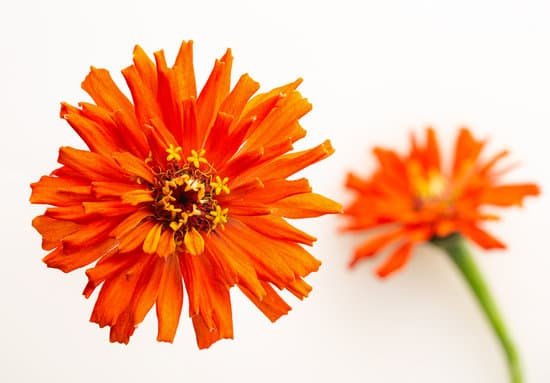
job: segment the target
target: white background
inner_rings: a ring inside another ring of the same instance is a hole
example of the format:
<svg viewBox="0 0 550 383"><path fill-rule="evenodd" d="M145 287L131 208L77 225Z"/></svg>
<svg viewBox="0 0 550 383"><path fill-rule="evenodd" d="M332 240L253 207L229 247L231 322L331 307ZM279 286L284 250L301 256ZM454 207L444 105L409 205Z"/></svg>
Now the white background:
<svg viewBox="0 0 550 383"><path fill-rule="evenodd" d="M550 11L547 1L410 1L324 2L274 1L261 5L259 1L151 1L101 1L3 1L0 7L0 104L2 205L1 210L2 256L0 264L0 382L259 382L394 382L499 383L508 381L499 347L461 279L442 255L428 248L420 248L405 271L386 281L377 280L372 273L375 263L364 263L352 272L345 267L358 238L337 234L338 217L328 217L300 224L319 238L312 252L324 262L320 271L308 279L315 291L303 303L289 298L294 311L273 325L239 294L232 294L236 340L220 342L204 352L197 350L190 321L184 314L174 345L155 342L156 319L150 314L127 346L108 343L108 331L88 322L93 303L79 295L86 281L82 270L66 275L41 264L40 238L29 223L43 208L29 205L30 183L54 168L59 145L82 145L66 123L58 118L59 101L89 100L79 86L91 65L110 69L122 86L119 70L130 64L133 45L139 42L149 53L162 47L172 59L183 39L195 39L195 63L201 85L216 58L229 46L235 51L234 78L247 71L267 89L302 76L306 79L301 89L314 105L314 111L302 121L309 132L301 147L332 138L336 155L306 172L316 190L343 202L350 198L341 185L348 168L366 174L374 165L368 149L377 143L404 149L408 133L434 123L448 147L459 124L469 124L482 137L491 138L491 150L509 147L522 166L510 179L536 181L546 190L550 189L549 151L550 105ZM528 383L550 382L549 343L550 306L549 198L530 199L524 210L507 211L503 220L490 228L509 244L509 251L487 254L474 250L522 352Z"/></svg>

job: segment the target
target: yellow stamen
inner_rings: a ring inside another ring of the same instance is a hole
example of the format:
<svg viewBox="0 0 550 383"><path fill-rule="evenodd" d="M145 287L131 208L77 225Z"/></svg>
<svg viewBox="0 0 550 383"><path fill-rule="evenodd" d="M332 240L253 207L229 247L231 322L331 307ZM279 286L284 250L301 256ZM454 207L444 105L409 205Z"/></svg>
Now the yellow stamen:
<svg viewBox="0 0 550 383"><path fill-rule="evenodd" d="M206 192L205 189L205 185L203 184L201 184L197 193L197 196L199 201L203 200L204 197Z"/></svg>
<svg viewBox="0 0 550 383"><path fill-rule="evenodd" d="M428 179L428 188L430 196L441 196L445 192L447 185L445 178L438 172L434 170L429 172Z"/></svg>
<svg viewBox="0 0 550 383"><path fill-rule="evenodd" d="M192 255L196 256L202 254L204 251L204 240L202 236L195 228L192 228L186 232L184 238L184 244L188 252Z"/></svg>
<svg viewBox="0 0 550 383"><path fill-rule="evenodd" d="M186 181L186 185L184 191L194 190L192 191L198 192L202 189L205 189L205 187L203 183L196 179L192 178L191 178Z"/></svg>
<svg viewBox="0 0 550 383"><path fill-rule="evenodd" d="M216 195L219 195L222 191L228 194L230 193L230 189L227 185L229 178L225 176L222 180L220 176L216 176L214 181L211 181L210 184L212 187Z"/></svg>
<svg viewBox="0 0 550 383"><path fill-rule="evenodd" d="M189 175L185 174L181 176L174 179L173 181L176 186L181 186L189 179Z"/></svg>
<svg viewBox="0 0 550 383"><path fill-rule="evenodd" d="M165 208L170 205L172 204L170 203L174 201L177 199L170 194L165 196L159 201L164 205Z"/></svg>
<svg viewBox="0 0 550 383"><path fill-rule="evenodd" d="M162 191L163 195L170 195L172 191L170 186L166 181L164 188L163 186Z"/></svg>
<svg viewBox="0 0 550 383"><path fill-rule="evenodd" d="M148 155L144 162L148 165L149 164L153 161L152 154L151 150L148 154Z"/></svg>
<svg viewBox="0 0 550 383"><path fill-rule="evenodd" d="M442 198L447 188L447 181L439 171L435 169L430 169L427 174L425 174L418 163L413 163L409 165L409 172L411 179L411 181L419 198L425 200L436 198Z"/></svg>
<svg viewBox="0 0 550 383"><path fill-rule="evenodd" d="M228 222L227 213L228 215L228 208L222 209L220 205L216 205L214 210L210 211L208 216L212 221L214 227L218 225L218 224L222 225L222 226Z"/></svg>
<svg viewBox="0 0 550 383"><path fill-rule="evenodd" d="M187 224L189 216L190 215L186 212L183 212L180 216L180 222L184 223L182 224Z"/></svg>
<svg viewBox="0 0 550 383"><path fill-rule="evenodd" d="M162 224L157 223L148 233L143 243L142 247L143 251L149 254L152 254L156 252L160 239L162 231Z"/></svg>
<svg viewBox="0 0 550 383"><path fill-rule="evenodd" d="M181 227L181 226L185 224L181 218L178 222L174 221L171 222L169 226L174 231L178 231Z"/></svg>
<svg viewBox="0 0 550 383"><path fill-rule="evenodd" d="M191 216L200 216L201 214L201 212L196 205L197 204L193 204L192 207L192 211L189 213L187 213Z"/></svg>
<svg viewBox="0 0 550 383"><path fill-rule="evenodd" d="M180 208L175 208L174 205L171 204L166 206L166 210L170 212L171 214L171 220L175 220L177 213L181 213L182 211L182 209Z"/></svg>
<svg viewBox="0 0 550 383"><path fill-rule="evenodd" d="M196 150L191 150L191 156L187 157L187 161L191 163L197 168L199 168L201 163L208 163L204 155L206 153L205 149L201 149L198 153Z"/></svg>
<svg viewBox="0 0 550 383"><path fill-rule="evenodd" d="M181 155L179 154L182 150L183 149L179 146L175 147L174 146L173 144L169 144L169 148L166 149L167 154L168 152L167 161L175 160L180 161L181 159Z"/></svg>

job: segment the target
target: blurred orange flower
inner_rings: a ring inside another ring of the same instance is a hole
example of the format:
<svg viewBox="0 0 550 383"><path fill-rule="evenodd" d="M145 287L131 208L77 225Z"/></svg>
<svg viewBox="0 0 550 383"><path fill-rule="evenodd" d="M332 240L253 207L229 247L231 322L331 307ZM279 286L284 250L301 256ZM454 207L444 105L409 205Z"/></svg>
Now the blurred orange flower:
<svg viewBox="0 0 550 383"><path fill-rule="evenodd" d="M47 265L67 272L95 263L86 273L89 281L84 291L86 298L102 284L91 318L97 325L110 327L110 341L126 343L152 306L156 305L159 341L174 341L184 297L183 282L189 298L189 308L199 347L204 348L222 338L233 338L233 330L229 288L236 285L272 322L291 310L273 288L286 289L302 300L312 288L301 278L318 269L320 263L299 244L312 245L315 238L291 226L284 218L313 217L342 211L337 203L312 192L307 179L287 180L290 175L334 153L329 141L311 149L290 153L293 143L306 135L298 120L312 108L297 90L300 80L254 96L260 86L245 73L230 91L231 50L217 61L204 87L197 97L192 56L192 42L183 42L173 67L168 67L163 51L156 52L152 61L138 45L134 51L134 63L122 71L132 96L132 102L117 87L106 70L93 68L81 85L95 103L80 103L78 108L63 102L60 114L83 139L89 150L61 147L58 160L62 167L32 185L31 203L54 205L32 222L43 238L43 248L52 251L43 259Z"/></svg>
<svg viewBox="0 0 550 383"><path fill-rule="evenodd" d="M539 188L534 184L501 184L500 177L510 169L497 170L497 166L509 153L505 150L485 160L481 159L481 154L486 142L475 139L469 129L461 128L456 141L452 166L448 169L443 166L435 130L427 128L425 143L419 143L412 134L409 154L401 155L391 149L375 148L374 152L379 166L369 179L363 179L350 172L345 185L355 193L355 199L344 211L350 221L345 230L358 230L381 229L357 249L351 262L352 266L362 259L372 257L384 248L391 248L391 256L376 270L379 276L384 277L404 266L408 260L415 245L438 238L446 237L453 233L459 233L486 249L505 248L505 244L480 227L483 221L499 219L497 215L485 213L482 209L485 205L504 207L522 204L524 197L539 195Z"/></svg>

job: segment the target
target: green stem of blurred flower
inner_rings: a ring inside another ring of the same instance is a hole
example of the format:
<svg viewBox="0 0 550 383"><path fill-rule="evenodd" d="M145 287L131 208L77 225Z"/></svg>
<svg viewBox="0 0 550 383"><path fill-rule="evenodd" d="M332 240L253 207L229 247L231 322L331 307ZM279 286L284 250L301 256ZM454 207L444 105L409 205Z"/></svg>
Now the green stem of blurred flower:
<svg viewBox="0 0 550 383"><path fill-rule="evenodd" d="M486 283L469 250L464 238L457 234L453 234L448 237L433 239L432 243L445 251L460 271L472 290L503 348L507 359L510 375L511 383L522 383L523 381L518 353L495 303Z"/></svg>

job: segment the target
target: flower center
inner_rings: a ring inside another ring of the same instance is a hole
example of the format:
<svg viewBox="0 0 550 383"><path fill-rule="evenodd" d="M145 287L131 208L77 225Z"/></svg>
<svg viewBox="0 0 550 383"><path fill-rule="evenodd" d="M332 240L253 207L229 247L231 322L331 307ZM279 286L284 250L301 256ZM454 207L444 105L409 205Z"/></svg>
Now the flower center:
<svg viewBox="0 0 550 383"><path fill-rule="evenodd" d="M427 171L423 170L418 163L412 163L409 167L409 176L415 195L415 200L414 202L417 209L422 209L428 206L440 206L442 203L446 205L450 198L449 193L449 184L446 178L442 175L440 171L435 169L431 169Z"/></svg>
<svg viewBox="0 0 550 383"><path fill-rule="evenodd" d="M223 226L227 221L228 209L222 207L215 198L222 193L230 194L230 190L227 184L229 180L214 174L214 170L204 156L205 150L196 151L192 150L186 161L182 161L181 152L183 148L170 146L166 151L168 164L165 169L157 171L155 182L151 188L153 200L151 207L157 221L173 231L176 243L181 243L188 232L209 232L215 229L219 225Z"/></svg>
<svg viewBox="0 0 550 383"><path fill-rule="evenodd" d="M422 200L437 200L441 199L444 195L447 188L447 182L443 176L439 172L435 171L430 171L425 179L420 179L416 186L418 195Z"/></svg>

